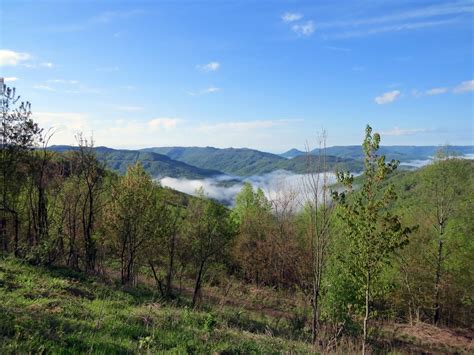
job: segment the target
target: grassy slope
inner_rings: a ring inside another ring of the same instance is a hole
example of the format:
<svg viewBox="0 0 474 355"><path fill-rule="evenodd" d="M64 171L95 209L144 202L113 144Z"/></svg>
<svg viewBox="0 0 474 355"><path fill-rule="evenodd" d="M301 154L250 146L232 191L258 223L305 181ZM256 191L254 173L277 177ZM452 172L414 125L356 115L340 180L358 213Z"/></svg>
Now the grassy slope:
<svg viewBox="0 0 474 355"><path fill-rule="evenodd" d="M150 290L142 289L128 292L103 281L66 270L35 267L8 258L0 260L0 349L2 353L46 352L51 353L103 353L152 352L167 351L177 353L249 353L308 352L312 350L306 344L264 334L266 324L244 317L240 312L221 310L212 313L190 310L185 307L173 307L159 302Z"/></svg>
<svg viewBox="0 0 474 355"><path fill-rule="evenodd" d="M165 303L161 301L153 291L145 286L132 290L122 289L109 280L86 276L66 269L34 267L11 258L0 258L0 353L97 353L101 354L128 353L211 353L234 354L313 353L315 349L306 343L295 339L307 338L308 332L300 315L293 313L302 307L300 296L291 293L285 294L269 289L229 283L233 287L207 287L204 301L208 306L203 306L203 310L190 310L186 305L186 300ZM403 324L380 324L376 350L382 353L471 353L473 349L470 343L473 331L444 329L421 323L411 326ZM358 352L359 344L344 338L336 351L341 354ZM142 285L148 283L142 279Z"/></svg>

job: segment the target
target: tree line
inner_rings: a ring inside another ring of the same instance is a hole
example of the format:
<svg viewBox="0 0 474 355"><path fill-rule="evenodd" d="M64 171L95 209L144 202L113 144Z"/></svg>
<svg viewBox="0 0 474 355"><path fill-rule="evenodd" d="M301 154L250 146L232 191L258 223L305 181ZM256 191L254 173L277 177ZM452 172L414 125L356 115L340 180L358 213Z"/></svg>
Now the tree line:
<svg viewBox="0 0 474 355"><path fill-rule="evenodd" d="M163 187L148 175L140 163L130 166L123 177L107 169L96 157L92 142L81 135L77 137L77 150L59 154L47 149L49 137L32 119L30 103L21 102L14 89L3 86L2 92L0 239L2 254L15 256L36 265L60 265L89 273L120 272L119 281L126 287L137 287L140 274L152 277L162 298L178 297L180 288L175 285L183 279L193 280L192 306L198 305L203 285L214 274L234 275L242 282L302 292L312 313L309 320L312 342L321 341L322 328L337 336L343 333L362 334L364 352L371 333L370 321L387 320L402 322L425 321L440 325L469 326L474 319L472 309L473 259L473 163L443 155L417 173L397 172L398 161L385 162L385 156L377 154L381 137L367 125L364 142L364 174L358 178L347 172L337 172L335 185L331 179L325 148L325 133L318 138L319 155L310 157L308 146L307 172L302 179L303 202L299 201L297 190L282 185L274 196L266 196L264 192L246 183L236 198L235 206L230 209L206 197L205 191L200 190L194 198Z"/></svg>

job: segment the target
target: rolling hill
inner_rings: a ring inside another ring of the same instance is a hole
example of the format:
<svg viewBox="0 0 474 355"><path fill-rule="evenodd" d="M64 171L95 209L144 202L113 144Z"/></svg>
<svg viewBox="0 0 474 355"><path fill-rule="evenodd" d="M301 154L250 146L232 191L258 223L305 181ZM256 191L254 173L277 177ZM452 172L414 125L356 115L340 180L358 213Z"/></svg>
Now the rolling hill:
<svg viewBox="0 0 474 355"><path fill-rule="evenodd" d="M156 147L143 149L144 152L152 152L166 155L170 158L176 160L205 169L214 169L230 175L247 176L268 173L277 169L276 166L287 160L277 155L256 150L244 148L228 148L222 149L211 147Z"/></svg>
<svg viewBox="0 0 474 355"><path fill-rule="evenodd" d="M125 173L128 167L138 161L142 163L146 171L154 177L162 177L166 176L178 178L200 179L222 174L220 171L201 168L187 164L183 162L174 160L165 155L147 151L122 150L118 150L105 147L97 147L95 149L100 160L106 163L107 167L121 174ZM78 149L77 147L69 146L53 146L48 149L60 152L64 152Z"/></svg>

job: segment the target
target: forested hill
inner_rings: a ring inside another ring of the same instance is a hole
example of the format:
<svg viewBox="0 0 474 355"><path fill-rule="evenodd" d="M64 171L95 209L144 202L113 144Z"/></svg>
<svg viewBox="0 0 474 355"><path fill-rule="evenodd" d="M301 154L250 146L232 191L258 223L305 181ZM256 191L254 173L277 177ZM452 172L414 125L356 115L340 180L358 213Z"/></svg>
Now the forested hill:
<svg viewBox="0 0 474 355"><path fill-rule="evenodd" d="M164 154L173 159L205 169L215 169L231 175L236 175L243 176L265 174L277 169L274 167L286 159L274 154L246 148L228 148L222 149L211 147L156 147L143 149L145 151Z"/></svg>
<svg viewBox="0 0 474 355"><path fill-rule="evenodd" d="M278 170L285 170L302 175L308 171L308 158L306 154L295 149L285 153L285 157L270 153L246 148L228 148L222 149L211 147L163 147L147 148L139 150L120 150L104 147L97 147L98 158L106 163L109 168L123 174L130 165L137 161L141 161L146 171L154 177L162 177L166 176L177 178L200 179L222 174L241 176L261 175ZM339 170L348 170L359 173L363 167L363 153L360 146L335 146L326 148L326 169L330 171ZM441 148L437 146L381 146L379 153L385 155L387 160L396 159L405 162L430 159ZM474 146L449 146L448 151L455 154L461 155L474 153ZM67 146L54 146L49 149L57 151L65 151L77 149L77 147ZM314 163L319 152L318 150L312 150L312 159Z"/></svg>
<svg viewBox="0 0 474 355"><path fill-rule="evenodd" d="M460 155L469 154L474 154L474 146L449 146L445 147L437 146L381 146L378 154L382 154L386 156L387 160L395 159L404 162L415 160L424 160L434 156L440 148L446 148L449 152ZM334 146L326 148L326 154L343 158L359 160L362 160L363 156L363 151L361 145L355 145L351 146ZM280 155L281 157L292 158L307 154L304 152L296 149L292 149ZM318 154L318 149L314 149L311 154Z"/></svg>
<svg viewBox="0 0 474 355"><path fill-rule="evenodd" d="M106 163L107 167L122 174L124 174L129 166L140 161L147 172L154 177L162 177L167 176L179 178L200 179L222 174L220 171L201 168L187 164L183 162L174 160L165 155L152 152L131 150L118 150L105 147L96 147L95 150L99 159ZM53 146L48 149L60 152L64 152L78 149L77 147L69 146Z"/></svg>

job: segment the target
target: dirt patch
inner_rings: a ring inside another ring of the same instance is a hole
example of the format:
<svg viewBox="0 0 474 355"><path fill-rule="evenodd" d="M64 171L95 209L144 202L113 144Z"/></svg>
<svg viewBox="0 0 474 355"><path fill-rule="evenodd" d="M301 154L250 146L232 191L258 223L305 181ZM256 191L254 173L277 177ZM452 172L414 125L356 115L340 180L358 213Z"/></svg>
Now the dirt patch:
<svg viewBox="0 0 474 355"><path fill-rule="evenodd" d="M417 323L413 325L405 324L397 324L389 325L385 328L392 333L395 341L407 344L413 344L416 348L420 348L430 352L439 353L474 353L474 329L451 329L438 327L424 323Z"/></svg>

